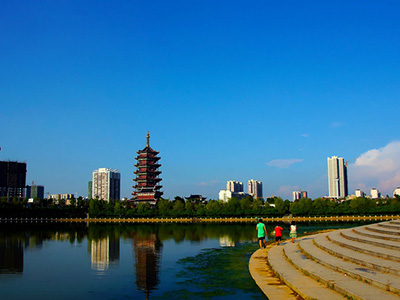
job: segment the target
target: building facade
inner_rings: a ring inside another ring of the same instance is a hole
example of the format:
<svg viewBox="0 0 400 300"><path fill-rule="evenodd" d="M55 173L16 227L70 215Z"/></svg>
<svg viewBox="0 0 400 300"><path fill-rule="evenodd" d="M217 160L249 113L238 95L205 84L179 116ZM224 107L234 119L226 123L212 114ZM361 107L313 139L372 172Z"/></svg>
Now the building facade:
<svg viewBox="0 0 400 300"><path fill-rule="evenodd" d="M355 196L361 198L365 197L365 194L362 190L358 189L356 190L355 191Z"/></svg>
<svg viewBox="0 0 400 300"><path fill-rule="evenodd" d="M153 149L149 145L149 140L150 136L148 131L147 133L147 140L146 147L142 150L137 151L138 156L136 157L137 163L135 164L136 170L134 173L137 177L132 180L135 181L134 189L133 196L132 200L136 203L148 203L154 206L164 193L159 190L163 187L159 184L162 179L158 176L162 173L158 169L162 166L159 163L160 157L158 157L159 152Z"/></svg>
<svg viewBox="0 0 400 300"><path fill-rule="evenodd" d="M393 192L393 197L400 196L400 187L397 187Z"/></svg>
<svg viewBox="0 0 400 300"><path fill-rule="evenodd" d="M23 190L26 185L26 177L27 167L26 163L13 162L9 161L0 161L0 197L7 197L7 199L11 199L14 197L23 197Z"/></svg>
<svg viewBox="0 0 400 300"><path fill-rule="evenodd" d="M100 200L104 200L108 202L120 199L120 173L116 170L105 168L100 168L97 170L93 171L92 176L92 197Z"/></svg>
<svg viewBox="0 0 400 300"><path fill-rule="evenodd" d="M243 192L243 184L244 183L233 180L229 180L231 181L227 181L227 187L226 189L232 192Z"/></svg>
<svg viewBox="0 0 400 300"><path fill-rule="evenodd" d="M371 194L371 198L374 199L379 199L381 196L381 194L378 189L374 188L372 188L370 192Z"/></svg>
<svg viewBox="0 0 400 300"><path fill-rule="evenodd" d="M254 180L252 179L248 181L248 194L252 196L256 199L258 198L262 198L263 197L262 186L262 182L260 181Z"/></svg>
<svg viewBox="0 0 400 300"><path fill-rule="evenodd" d="M307 191L303 191L299 190L300 191L293 191L293 202L302 198L307 198L308 196L308 195Z"/></svg>
<svg viewBox="0 0 400 300"><path fill-rule="evenodd" d="M347 168L344 160L342 157L332 156L330 159L328 156L328 179L329 193L329 197L338 199L340 198L344 198L348 195L348 191Z"/></svg>
<svg viewBox="0 0 400 300"><path fill-rule="evenodd" d="M23 190L23 197L25 198L29 198L40 199L40 200L44 199L44 186L33 185L31 186L26 186Z"/></svg>

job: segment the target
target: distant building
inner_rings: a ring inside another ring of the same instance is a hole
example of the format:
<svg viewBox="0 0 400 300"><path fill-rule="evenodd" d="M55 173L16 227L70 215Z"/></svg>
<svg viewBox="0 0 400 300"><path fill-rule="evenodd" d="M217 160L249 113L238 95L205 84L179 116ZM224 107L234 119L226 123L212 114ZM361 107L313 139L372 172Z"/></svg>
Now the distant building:
<svg viewBox="0 0 400 300"><path fill-rule="evenodd" d="M244 183L233 180L231 180L227 182L227 190L228 190L232 192L243 192L243 184Z"/></svg>
<svg viewBox="0 0 400 300"><path fill-rule="evenodd" d="M371 191L371 198L373 199L377 199L381 197L381 195L378 189L374 188L372 188Z"/></svg>
<svg viewBox="0 0 400 300"><path fill-rule="evenodd" d="M400 187L397 187L393 192L393 197L397 196L395 195L400 196Z"/></svg>
<svg viewBox="0 0 400 300"><path fill-rule="evenodd" d="M341 198L345 198L348 194L347 168L344 161L343 157L332 156L330 159L328 156L328 177L329 193L329 197L338 199Z"/></svg>
<svg viewBox="0 0 400 300"><path fill-rule="evenodd" d="M44 186L33 185L31 186L26 186L23 190L23 195L21 195L25 198L44 199Z"/></svg>
<svg viewBox="0 0 400 300"><path fill-rule="evenodd" d="M358 189L356 190L355 191L355 196L361 198L365 197L365 194L362 190Z"/></svg>
<svg viewBox="0 0 400 300"><path fill-rule="evenodd" d="M262 182L260 181L254 180L252 179L248 181L248 194L252 196L256 199L257 198L261 198L263 197L262 186Z"/></svg>
<svg viewBox="0 0 400 300"><path fill-rule="evenodd" d="M92 199L92 181L89 181L88 184L88 199Z"/></svg>
<svg viewBox="0 0 400 300"><path fill-rule="evenodd" d="M303 191L299 190L300 191L293 191L293 202L302 198L307 198L308 196L308 195L307 191Z"/></svg>
<svg viewBox="0 0 400 300"><path fill-rule="evenodd" d="M8 200L14 197L23 197L23 190L26 185L26 177L27 167L26 163L13 162L9 161L0 161L0 197L7 197Z"/></svg>
<svg viewBox="0 0 400 300"><path fill-rule="evenodd" d="M207 198L208 197L203 197L203 196L199 194L194 194L196 195L191 194L189 197L185 197L186 200L192 202L202 202L206 200Z"/></svg>
<svg viewBox="0 0 400 300"><path fill-rule="evenodd" d="M250 195L243 192L233 192L229 190L220 190L218 199L223 201L226 202L230 199L234 197L235 198L239 199L239 200L247 196L249 196Z"/></svg>
<svg viewBox="0 0 400 300"><path fill-rule="evenodd" d="M108 202L120 199L120 173L116 170L105 168L100 168L97 170L93 171L92 176L92 194L93 198L97 198L101 200L104 200Z"/></svg>

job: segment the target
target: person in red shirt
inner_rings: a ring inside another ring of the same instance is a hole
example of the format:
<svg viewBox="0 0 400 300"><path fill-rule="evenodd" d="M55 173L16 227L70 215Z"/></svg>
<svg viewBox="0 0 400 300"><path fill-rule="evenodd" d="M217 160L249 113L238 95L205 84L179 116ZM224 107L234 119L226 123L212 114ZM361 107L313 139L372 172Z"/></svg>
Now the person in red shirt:
<svg viewBox="0 0 400 300"><path fill-rule="evenodd" d="M278 246L280 242L282 237L282 232L283 228L277 225L274 230L275 232L275 237L276 243Z"/></svg>

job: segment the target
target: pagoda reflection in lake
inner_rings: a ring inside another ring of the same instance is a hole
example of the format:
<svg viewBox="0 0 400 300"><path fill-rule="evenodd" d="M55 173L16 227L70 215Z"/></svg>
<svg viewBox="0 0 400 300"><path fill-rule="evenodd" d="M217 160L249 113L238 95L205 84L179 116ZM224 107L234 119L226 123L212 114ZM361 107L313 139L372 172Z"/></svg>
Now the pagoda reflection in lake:
<svg viewBox="0 0 400 300"><path fill-rule="evenodd" d="M159 279L158 274L159 274L161 257L162 251L162 243L158 238L157 234L153 233L149 233L145 235L141 235L137 233L133 236L134 250L135 259L136 275L136 284L139 290L145 291L146 299L149 299L150 292L155 289L159 283Z"/></svg>

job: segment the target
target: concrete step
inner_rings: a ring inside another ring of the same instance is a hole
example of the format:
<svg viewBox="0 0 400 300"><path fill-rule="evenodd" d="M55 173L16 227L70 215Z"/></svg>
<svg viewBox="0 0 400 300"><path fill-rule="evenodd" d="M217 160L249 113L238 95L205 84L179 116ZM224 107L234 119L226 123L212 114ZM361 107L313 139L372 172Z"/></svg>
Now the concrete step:
<svg viewBox="0 0 400 300"><path fill-rule="evenodd" d="M344 237L341 233L342 229L337 231L330 232L327 236L329 240L336 244L346 248L351 249L358 252L368 254L382 258L392 260L397 262L400 261L400 251L396 250L384 248L370 244L366 244L361 242L351 240Z"/></svg>
<svg viewBox="0 0 400 300"><path fill-rule="evenodd" d="M378 257L368 254L357 252L351 249L346 248L334 243L327 238L328 233L324 233L316 236L313 240L314 244L318 247L327 252L344 260L346 260L377 271L389 273L400 276L400 262L393 261Z"/></svg>
<svg viewBox="0 0 400 300"><path fill-rule="evenodd" d="M396 241L400 242L400 236L396 236L388 234L383 233L379 233L368 230L368 227L366 226L362 226L360 227L354 228L353 231L354 232L360 235L369 237L383 240Z"/></svg>
<svg viewBox="0 0 400 300"><path fill-rule="evenodd" d="M397 300L400 298L396 295L388 292L364 282L357 280L318 263L305 257L299 249L297 243L294 244L289 242L284 245L284 252L290 262L298 268L304 273L308 275L315 280L327 285L330 288L348 298L370 300L382 299L389 300ZM312 241L312 236L307 238Z"/></svg>
<svg viewBox="0 0 400 300"><path fill-rule="evenodd" d="M350 240L357 241L363 243L369 244L385 248L397 250L400 250L400 242L392 241L387 240L385 241L379 238L363 236L358 234L352 229L346 229L341 231L342 236Z"/></svg>
<svg viewBox="0 0 400 300"><path fill-rule="evenodd" d="M275 246L271 248L268 252L268 261L271 267L274 271L281 279L286 284L293 290L298 294L305 299L310 299L333 300L339 299L343 300L345 298L338 293L329 289L324 285L318 282L307 276L299 270L286 260L283 250L284 245L289 243L285 242L279 246Z"/></svg>
<svg viewBox="0 0 400 300"><path fill-rule="evenodd" d="M383 223L378 223L377 225L380 227L382 227L394 229L399 231L400 233L400 224L394 224L389 222L385 222Z"/></svg>
<svg viewBox="0 0 400 300"><path fill-rule="evenodd" d="M379 226L376 224L373 224L366 226L365 229L374 232L378 232L376 233L391 235L396 236L400 236L400 232L399 231L395 229L387 228L380 226Z"/></svg>
<svg viewBox="0 0 400 300"><path fill-rule="evenodd" d="M355 279L361 281L371 284L378 288L398 294L400 294L400 277L392 274L386 274L373 269L367 268L353 262L345 261L324 251L316 246L313 240L302 239L299 243L299 247L304 254L320 264L325 266L333 270Z"/></svg>

